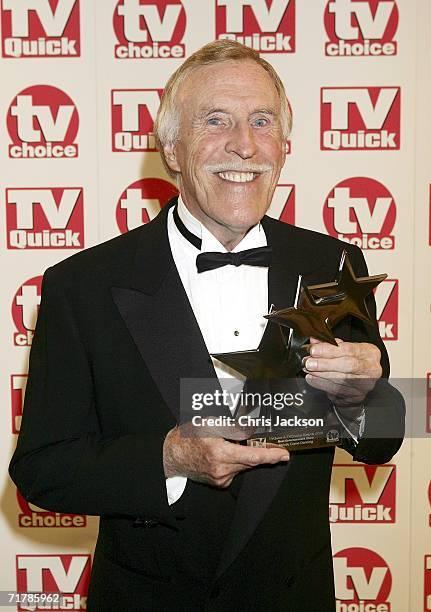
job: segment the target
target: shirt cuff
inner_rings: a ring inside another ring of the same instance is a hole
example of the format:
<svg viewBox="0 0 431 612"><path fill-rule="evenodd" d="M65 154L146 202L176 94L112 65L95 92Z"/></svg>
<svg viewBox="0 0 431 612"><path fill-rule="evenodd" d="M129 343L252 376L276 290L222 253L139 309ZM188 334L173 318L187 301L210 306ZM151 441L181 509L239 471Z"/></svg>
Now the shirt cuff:
<svg viewBox="0 0 431 612"><path fill-rule="evenodd" d="M356 418L352 419L343 419L340 415L337 409L333 403L333 410L336 416L343 427L354 441L357 445L359 439L362 437L365 427L365 407L362 403L361 409L362 407L361 413Z"/></svg>
<svg viewBox="0 0 431 612"><path fill-rule="evenodd" d="M166 479L166 485L168 504L171 505L175 503L180 498L184 491L187 483L187 478L183 476L175 476Z"/></svg>

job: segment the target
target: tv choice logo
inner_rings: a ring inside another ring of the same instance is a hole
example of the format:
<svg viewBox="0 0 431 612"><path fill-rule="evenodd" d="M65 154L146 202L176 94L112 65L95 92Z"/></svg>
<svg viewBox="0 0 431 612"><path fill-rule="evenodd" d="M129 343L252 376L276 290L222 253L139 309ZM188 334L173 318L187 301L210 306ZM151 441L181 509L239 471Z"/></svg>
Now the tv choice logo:
<svg viewBox="0 0 431 612"><path fill-rule="evenodd" d="M385 340L398 340L398 318L399 284L397 279L386 279L379 284L375 290L375 297L377 308L376 312L380 336Z"/></svg>
<svg viewBox="0 0 431 612"><path fill-rule="evenodd" d="M400 87L322 87L321 92L321 150L335 151L342 150L398 150L400 146L400 120L401 92Z"/></svg>
<svg viewBox="0 0 431 612"><path fill-rule="evenodd" d="M7 117L7 128L12 143L9 147L9 158L73 158L78 156L78 146L75 141L77 136L79 124L78 112L76 106L72 100L64 91L49 85L36 85L27 88L20 92L13 100L8 110Z"/></svg>
<svg viewBox="0 0 431 612"><path fill-rule="evenodd" d="M24 400L28 376L27 374L12 374L10 378L11 400L12 426L12 434L18 434L21 428L21 424Z"/></svg>
<svg viewBox="0 0 431 612"><path fill-rule="evenodd" d="M325 42L325 55L330 56L391 56L397 54L397 43L394 39L397 30L399 18L398 8L395 0L330 0L325 7L324 23L329 42Z"/></svg>
<svg viewBox="0 0 431 612"><path fill-rule="evenodd" d="M394 523L396 519L396 465L375 466L344 464L334 464L331 484L329 513L331 523Z"/></svg>
<svg viewBox="0 0 431 612"><path fill-rule="evenodd" d="M41 300L41 292L42 276L36 276L28 280L19 287L13 299L12 308L12 316L16 331L13 337L15 346L31 346L37 319L38 310Z"/></svg>
<svg viewBox="0 0 431 612"><path fill-rule="evenodd" d="M424 612L431 612L431 555L425 555L424 558Z"/></svg>
<svg viewBox="0 0 431 612"><path fill-rule="evenodd" d="M215 0L216 38L237 41L262 53L295 53L295 0Z"/></svg>
<svg viewBox="0 0 431 612"><path fill-rule="evenodd" d="M129 185L122 193L117 204L116 211L116 219L118 227L122 234L150 221L157 216L161 209L171 199L178 194L177 188L172 184L165 180L158 178L144 178L136 181Z"/></svg>
<svg viewBox="0 0 431 612"><path fill-rule="evenodd" d="M155 118L160 104L162 89L124 89L120 90L112 90L111 95L112 152L147 152L156 151L155 135L153 131Z"/></svg>
<svg viewBox="0 0 431 612"><path fill-rule="evenodd" d="M181 0L120 0L115 7L113 22L114 31L118 42L113 50L117 59L185 58L185 46L182 42L186 27L186 14Z"/></svg>
<svg viewBox="0 0 431 612"><path fill-rule="evenodd" d="M365 548L356 547L342 550L335 554L333 559L335 580L336 608L337 612L390 612L391 604L389 600L392 584L392 574L387 562L375 551Z"/></svg>
<svg viewBox="0 0 431 612"><path fill-rule="evenodd" d="M81 528L86 526L86 515L67 514L48 511L44 510L25 500L17 489L17 499L20 512L18 516L18 525L22 528L50 528L54 527L71 528Z"/></svg>
<svg viewBox="0 0 431 612"><path fill-rule="evenodd" d="M85 610L87 606L87 597L91 568L91 557L87 554L48 554L42 555L27 554L23 555L16 555L16 580L18 593L59 593L59 603L36 603L18 605L17 610L44 610L48 609L65 610Z"/></svg>
<svg viewBox="0 0 431 612"><path fill-rule="evenodd" d="M79 188L12 188L6 189L6 209L7 249L80 249L84 247L83 189Z"/></svg>
<svg viewBox="0 0 431 612"><path fill-rule="evenodd" d="M1 11L2 41L2 56L8 58L49 57L80 57L80 35L79 0L2 0Z"/></svg>
<svg viewBox="0 0 431 612"><path fill-rule="evenodd" d="M372 178L360 177L353 177L342 181L333 188L326 198L323 209L323 219L328 234L366 250L389 250L394 249L395 239L392 233L396 218L396 206L393 196L383 184Z"/></svg>
<svg viewBox="0 0 431 612"><path fill-rule="evenodd" d="M289 184L278 184L275 189L271 204L268 210L267 214L271 217L286 223L294 225L295 223L295 185Z"/></svg>

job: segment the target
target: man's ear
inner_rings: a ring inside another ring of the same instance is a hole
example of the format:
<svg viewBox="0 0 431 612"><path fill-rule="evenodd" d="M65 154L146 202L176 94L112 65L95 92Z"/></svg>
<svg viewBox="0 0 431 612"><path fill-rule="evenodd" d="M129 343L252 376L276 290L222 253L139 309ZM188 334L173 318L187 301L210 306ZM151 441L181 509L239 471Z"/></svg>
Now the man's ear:
<svg viewBox="0 0 431 612"><path fill-rule="evenodd" d="M176 148L174 144L168 144L170 145L165 145L163 149L166 162L171 170L175 172L181 172L180 167L177 159L176 152Z"/></svg>

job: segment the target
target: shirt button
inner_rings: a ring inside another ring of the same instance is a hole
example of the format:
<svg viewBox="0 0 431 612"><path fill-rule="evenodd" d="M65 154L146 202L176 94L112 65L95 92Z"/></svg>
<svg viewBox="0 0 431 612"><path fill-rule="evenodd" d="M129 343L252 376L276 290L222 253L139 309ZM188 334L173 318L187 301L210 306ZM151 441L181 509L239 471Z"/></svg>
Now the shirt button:
<svg viewBox="0 0 431 612"><path fill-rule="evenodd" d="M234 336L239 336L239 331L238 330L234 330Z"/></svg>

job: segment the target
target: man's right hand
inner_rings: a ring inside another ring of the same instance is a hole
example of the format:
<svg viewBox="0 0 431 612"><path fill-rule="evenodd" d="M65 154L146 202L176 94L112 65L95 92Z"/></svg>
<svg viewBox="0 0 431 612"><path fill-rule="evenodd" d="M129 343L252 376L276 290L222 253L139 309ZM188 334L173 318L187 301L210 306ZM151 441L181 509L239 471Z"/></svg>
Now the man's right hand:
<svg viewBox="0 0 431 612"><path fill-rule="evenodd" d="M163 457L165 477L183 476L196 481L206 483L221 488L227 488L239 472L264 464L273 464L289 460L290 456L288 451L282 448L264 448L243 446L228 441L221 437L211 437L193 436L184 429L185 426L179 426L169 431L165 439L163 450Z"/></svg>

